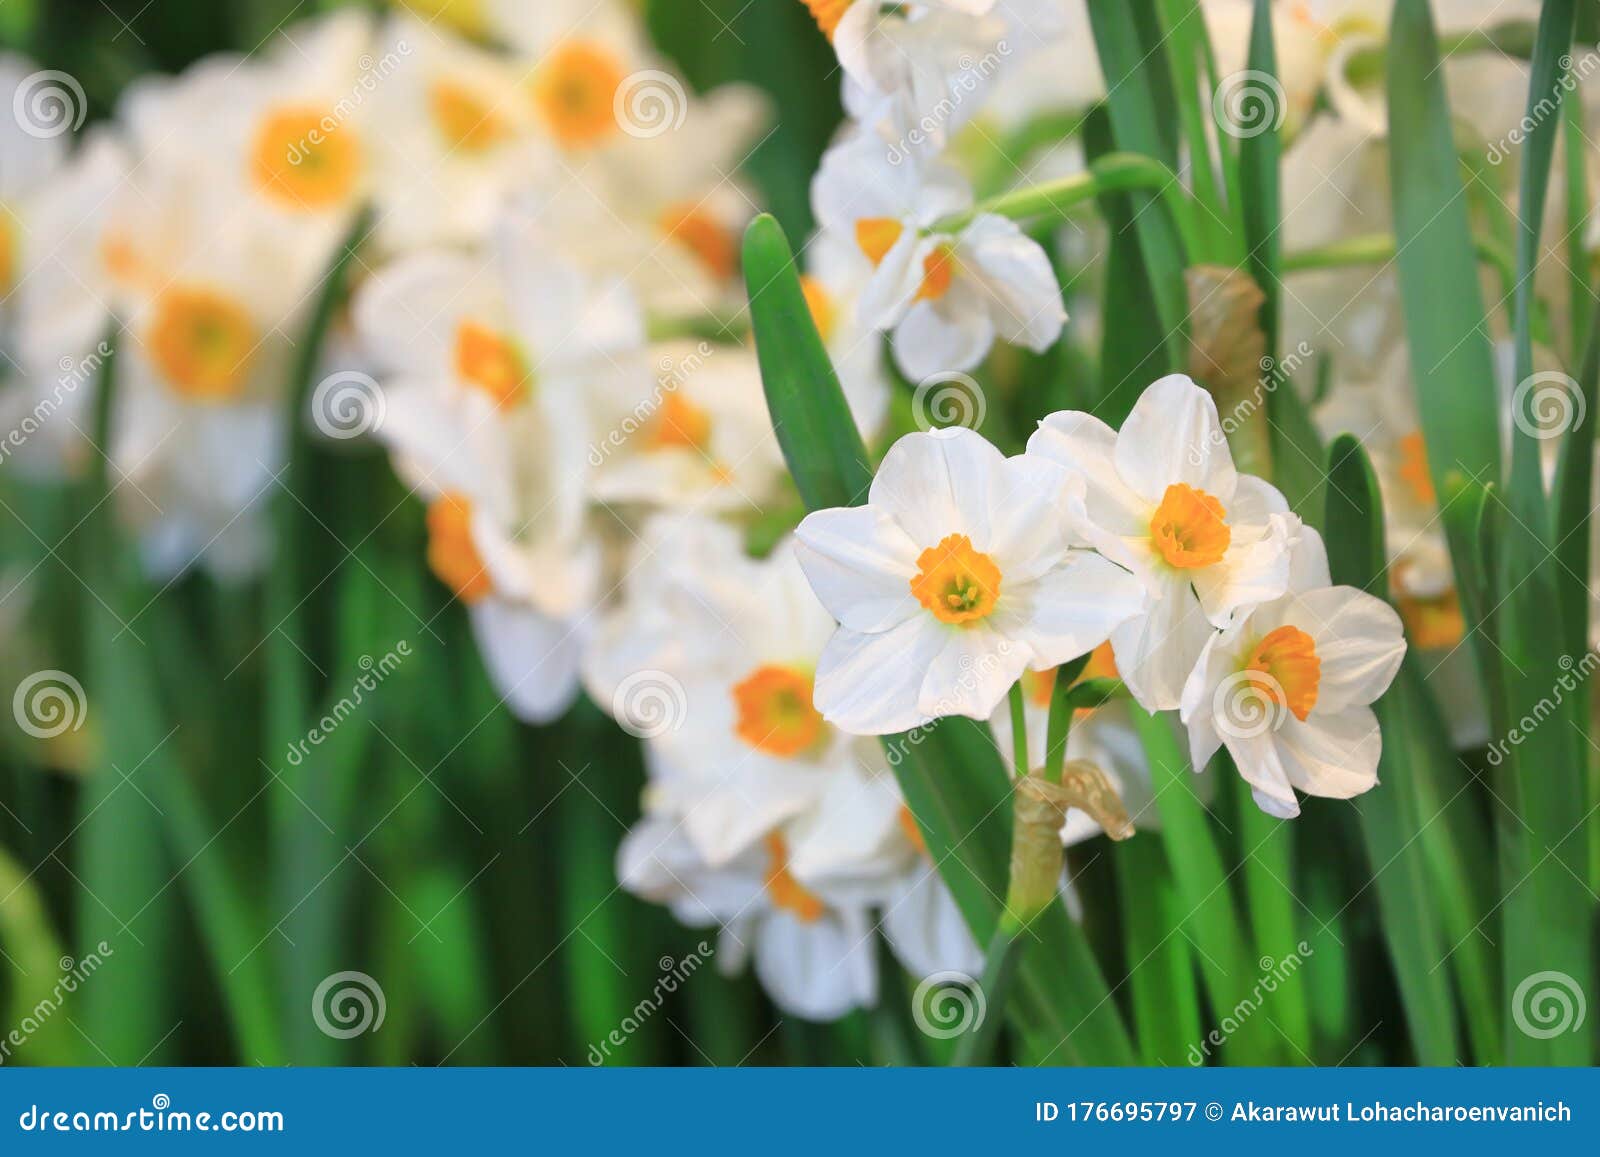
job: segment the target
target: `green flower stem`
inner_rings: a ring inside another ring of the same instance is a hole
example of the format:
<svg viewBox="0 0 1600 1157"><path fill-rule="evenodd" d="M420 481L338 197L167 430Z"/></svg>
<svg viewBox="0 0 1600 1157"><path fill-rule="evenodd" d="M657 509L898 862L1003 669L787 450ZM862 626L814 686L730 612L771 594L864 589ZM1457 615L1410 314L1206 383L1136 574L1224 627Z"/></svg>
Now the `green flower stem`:
<svg viewBox="0 0 1600 1157"><path fill-rule="evenodd" d="M978 982L978 991L982 1001L983 1015L959 1041L952 1063L960 1068L988 1064L1003 1017L1002 1013L1025 946L1025 926L1008 912L1001 919L987 950L983 972Z"/></svg>
<svg viewBox="0 0 1600 1157"><path fill-rule="evenodd" d="M1354 237L1330 244L1284 255L1283 270L1285 274L1306 271L1388 263L1397 257L1396 239L1387 233ZM1483 238L1474 238L1474 244L1479 260L1493 266L1507 292L1517 282L1511 257L1500 245Z"/></svg>
<svg viewBox="0 0 1600 1157"><path fill-rule="evenodd" d="M1206 252L1196 217L1195 204L1181 183L1166 165L1152 157L1129 153L1110 153L1091 164L1086 172L1016 190L983 201L966 212L942 219L933 225L933 232L956 233L968 226L978 215L993 214L1020 221L1043 217L1065 217L1068 210L1104 194L1140 190L1155 192L1166 206L1189 254Z"/></svg>
<svg viewBox="0 0 1600 1157"><path fill-rule="evenodd" d="M1014 770L1018 777L1029 775L1031 771L1026 732L1026 708L1022 684L1020 680L1012 686L1009 695L1010 719L1012 727L1012 738Z"/></svg>
<svg viewBox="0 0 1600 1157"><path fill-rule="evenodd" d="M1060 672L1053 690L1047 726L1047 743L1043 773L1046 780L1053 784L1061 784L1066 746L1075 710L1071 704L1071 692L1070 681Z"/></svg>

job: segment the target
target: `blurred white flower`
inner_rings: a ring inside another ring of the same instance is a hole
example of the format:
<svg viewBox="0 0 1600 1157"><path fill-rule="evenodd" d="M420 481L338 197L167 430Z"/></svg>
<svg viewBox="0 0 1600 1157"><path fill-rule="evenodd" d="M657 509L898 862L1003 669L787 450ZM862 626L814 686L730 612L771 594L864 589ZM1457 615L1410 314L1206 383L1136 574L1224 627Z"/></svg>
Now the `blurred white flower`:
<svg viewBox="0 0 1600 1157"><path fill-rule="evenodd" d="M560 714L576 695L579 657L600 582L600 547L586 520L585 437L592 420L586 396L606 379L636 371L643 326L629 294L615 284L596 284L560 259L521 215L511 211L498 222L490 251L475 257L448 251L415 254L391 264L363 288L355 307L356 326L385 383L386 407L378 435L391 447L401 476L428 502L429 560L436 574L468 605L481 652L496 686L520 718L540 721Z"/></svg>
<svg viewBox="0 0 1600 1157"><path fill-rule="evenodd" d="M963 427L906 435L889 450L872 484L866 506L815 511L799 526L797 553L815 592L840 625L822 654L817 668L816 701L826 720L858 735L900 732L947 714L986 719L1025 669L1046 670L1092 649L1144 608L1143 587L1132 574L1090 551L1072 549L1067 511L1083 483L1037 456L1006 458L980 435Z"/></svg>
<svg viewBox="0 0 1600 1157"><path fill-rule="evenodd" d="M1044 419L1028 443L1028 455L1061 464L1080 484L1075 496L1077 523L1088 544L1137 575L1152 599L1148 613L1121 623L1111 635L1117 667L1134 697L1150 711L1177 707L1184 682L1214 629L1229 625L1239 611L1282 595L1288 580L1289 549L1300 527L1280 492L1261 479L1236 473L1212 397L1187 377L1172 374L1147 388L1118 433L1086 412L1059 412Z"/></svg>
<svg viewBox="0 0 1600 1157"><path fill-rule="evenodd" d="M1288 594L1264 604L1208 641L1183 690L1181 717L1189 730L1192 766L1201 770L1220 747L1225 745L1263 812L1286 818L1300 814L1295 792L1331 798L1348 799L1374 787L1382 740L1377 718L1370 705L1389 688L1406 650L1399 617L1384 601L1354 588L1332 586L1321 536L1305 527L1295 547Z"/></svg>

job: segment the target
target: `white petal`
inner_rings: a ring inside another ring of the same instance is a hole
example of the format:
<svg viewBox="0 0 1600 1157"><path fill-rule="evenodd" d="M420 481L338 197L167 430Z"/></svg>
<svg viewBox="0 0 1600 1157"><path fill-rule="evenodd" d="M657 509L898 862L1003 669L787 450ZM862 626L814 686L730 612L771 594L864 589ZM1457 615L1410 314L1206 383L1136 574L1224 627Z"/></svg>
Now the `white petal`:
<svg viewBox="0 0 1600 1157"><path fill-rule="evenodd" d="M1184 685L1213 630L1188 583L1168 578L1153 592L1149 612L1124 622L1112 632L1111 641L1119 674L1137 701L1149 711L1174 709L1180 706Z"/></svg>
<svg viewBox="0 0 1600 1157"><path fill-rule="evenodd" d="M920 858L882 910L883 929L896 956L912 974L920 978L944 971L957 971L976 977L982 970L983 956L953 899L932 863Z"/></svg>
<svg viewBox="0 0 1600 1157"><path fill-rule="evenodd" d="M1111 636L1114 629L1146 609L1145 587L1134 575L1093 552L1075 551L1063 565L1018 590L1002 590L995 617L997 627L1009 637L1022 641L1033 651L1034 668L1052 667L1087 653Z"/></svg>
<svg viewBox="0 0 1600 1157"><path fill-rule="evenodd" d="M932 616L917 615L889 631L867 635L841 628L832 636L818 660L813 694L814 704L828 722L853 735L883 735L906 731L927 722L929 716L919 708L919 693L929 665L944 646L946 631Z"/></svg>
<svg viewBox="0 0 1600 1157"><path fill-rule="evenodd" d="M926 718L960 715L982 720L989 717L1024 670L1034 663L1034 653L1026 643L1009 638L981 622L962 627L943 629L944 647L927 667L917 703Z"/></svg>
<svg viewBox="0 0 1600 1157"><path fill-rule="evenodd" d="M1151 505L1134 493L1118 474L1114 458L1117 435L1104 421L1080 411L1060 411L1045 418L1029 440L1026 453L1044 457L1063 466L1084 479L1083 513L1089 521L1116 538L1129 537L1148 533Z"/></svg>
<svg viewBox="0 0 1600 1157"><path fill-rule="evenodd" d="M1218 627L1227 626L1237 611L1281 597L1288 588L1293 537L1299 530L1299 519L1292 515L1273 515L1266 536L1256 541L1230 546L1219 563L1190 572L1194 588L1211 622Z"/></svg>
<svg viewBox="0 0 1600 1157"><path fill-rule="evenodd" d="M815 921L803 922L785 911L776 911L763 920L755 938L754 971L773 1000L784 1012L811 1020L833 1020L876 999L876 967L873 955L875 941L864 918L852 913L829 913Z"/></svg>
<svg viewBox="0 0 1600 1157"><path fill-rule="evenodd" d="M1290 554L1290 576L1288 589L1292 592L1301 592L1328 587L1332 584L1325 545L1320 533L1312 527L1301 525L1299 536ZM1241 477L1241 491L1245 479Z"/></svg>
<svg viewBox="0 0 1600 1157"><path fill-rule="evenodd" d="M1005 457L981 435L969 429L954 427L905 435L888 450L869 491L869 504L891 513L919 550L932 547L951 534L967 534L976 550L986 552L993 546L990 514L1006 491Z"/></svg>
<svg viewBox="0 0 1600 1157"><path fill-rule="evenodd" d="M1385 693L1398 671L1406 649L1401 621L1394 609L1384 601L1350 586L1325 587L1296 597L1286 616L1312 635L1321 664L1315 713L1335 712L1372 703Z"/></svg>
<svg viewBox="0 0 1600 1157"><path fill-rule="evenodd" d="M1083 483L1064 469L1042 458L1019 455L1006 459L1002 471L1002 485L993 493L990 512L991 534L988 548L1001 570L1003 583L1017 587L1031 582L1060 565L1069 550L1068 524L1073 495L1082 493Z"/></svg>
<svg viewBox="0 0 1600 1157"><path fill-rule="evenodd" d="M1161 502L1168 485L1180 483L1205 491L1227 506L1233 497L1237 477L1212 396L1185 375L1175 374L1160 379L1145 390L1121 428L1115 448L1115 463L1124 483L1152 504Z"/></svg>
<svg viewBox="0 0 1600 1157"><path fill-rule="evenodd" d="M1330 798L1347 799L1363 793L1375 786L1382 741L1378 720L1370 708L1354 707L1336 714L1326 715L1315 713L1303 723L1291 717L1271 735L1277 746L1283 770L1292 784L1306 794Z"/></svg>
<svg viewBox="0 0 1600 1157"><path fill-rule="evenodd" d="M935 302L923 301L911 305L895 329L893 347L896 362L905 376L913 382L921 382L942 373L967 371L980 364L993 344L995 329L989 317L981 311L940 309Z"/></svg>
<svg viewBox="0 0 1600 1157"><path fill-rule="evenodd" d="M920 609L910 590L910 582L918 572L916 561L919 549L886 511L870 506L819 510L807 516L796 530L795 555L819 601L837 621L854 632L873 633L888 630Z"/></svg>
<svg viewBox="0 0 1600 1157"><path fill-rule="evenodd" d="M1043 352L1057 341L1066 318L1058 282L1044 249L1011 220L993 215L981 215L963 232L957 247L963 273L979 284L989 304L989 315L999 336L1009 343L1022 345L1036 352Z"/></svg>
<svg viewBox="0 0 1600 1157"><path fill-rule="evenodd" d="M579 687L578 671L583 645L582 632L572 624L544 617L535 611L492 596L472 605L470 618L481 655L494 685L518 719L541 724L562 715L575 698Z"/></svg>

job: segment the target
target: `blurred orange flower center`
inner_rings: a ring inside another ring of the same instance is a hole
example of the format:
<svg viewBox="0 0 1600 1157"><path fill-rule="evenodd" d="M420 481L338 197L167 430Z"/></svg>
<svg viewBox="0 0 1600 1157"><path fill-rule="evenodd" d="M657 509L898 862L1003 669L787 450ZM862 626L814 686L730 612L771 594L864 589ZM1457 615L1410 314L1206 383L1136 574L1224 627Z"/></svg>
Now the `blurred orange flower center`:
<svg viewBox="0 0 1600 1157"><path fill-rule="evenodd" d="M9 292L15 277L17 260L15 230L10 212L4 205L0 203L0 293Z"/></svg>
<svg viewBox="0 0 1600 1157"><path fill-rule="evenodd" d="M510 134L509 126L488 101L464 83L441 79L432 85L429 92L429 106L436 128L448 146L468 153L483 153L506 139Z"/></svg>
<svg viewBox="0 0 1600 1157"><path fill-rule="evenodd" d="M765 844L768 855L768 868L765 881L767 892L774 906L791 913L803 923L813 923L823 915L825 907L821 900L797 881L789 871L786 842L780 834L774 833L766 837Z"/></svg>
<svg viewBox="0 0 1600 1157"><path fill-rule="evenodd" d="M837 304L827 288L811 275L801 275L800 281L803 294L812 318L824 343L831 341L837 319Z"/></svg>
<svg viewBox="0 0 1600 1157"><path fill-rule="evenodd" d="M549 130L559 143L567 147L589 146L604 140L619 129L614 106L617 93L625 78L623 66L616 56L603 45L584 40L569 40L552 51L539 67L534 80L534 102Z"/></svg>
<svg viewBox="0 0 1600 1157"><path fill-rule="evenodd" d="M937 301L948 293L958 266L953 247L947 244L939 246L924 259L924 276L916 296L917 301L929 300Z"/></svg>
<svg viewBox="0 0 1600 1157"><path fill-rule="evenodd" d="M914 815L907 806L902 805L898 814L898 821L907 839L918 852L927 855L926 840Z"/></svg>
<svg viewBox="0 0 1600 1157"><path fill-rule="evenodd" d="M465 496L454 492L444 494L429 505L426 518L429 541L427 551L428 562L435 575L464 602L473 603L492 593L492 583L472 538L472 504Z"/></svg>
<svg viewBox="0 0 1600 1157"><path fill-rule="evenodd" d="M719 280L727 280L737 272L738 264L737 242L733 234L708 213L690 201L669 206L660 216L658 224L663 236L687 249L713 277Z"/></svg>
<svg viewBox="0 0 1600 1157"><path fill-rule="evenodd" d="M706 411L683 396L681 392L675 390L665 394L660 407L647 432L648 444L654 449L686 448L706 452L709 447L712 425L712 418Z"/></svg>
<svg viewBox="0 0 1600 1157"><path fill-rule="evenodd" d="M1415 646L1424 649L1438 649L1454 647L1465 636L1465 622L1457 593L1453 588L1440 595L1428 598L1400 597L1396 603L1407 633Z"/></svg>
<svg viewBox="0 0 1600 1157"><path fill-rule="evenodd" d="M239 396L250 368L259 337L246 306L226 294L203 288L173 288L159 296L148 336L149 354L171 388L180 395L193 401L227 401Z"/></svg>
<svg viewBox="0 0 1600 1157"><path fill-rule="evenodd" d="M957 534L945 537L936 547L925 549L918 558L919 573L909 581L913 596L940 620L951 623L962 623L982 619L994 610L1001 584L1001 572L989 555L974 550L968 536Z"/></svg>
<svg viewBox="0 0 1600 1157"><path fill-rule="evenodd" d="M1312 637L1297 627L1286 625L1273 630L1257 643L1243 669L1252 674L1251 682L1264 697L1286 708L1303 723L1317 702L1320 680L1320 662Z"/></svg>
<svg viewBox="0 0 1600 1157"><path fill-rule="evenodd" d="M831 42L840 21L854 0L802 0L810 12L822 32Z"/></svg>
<svg viewBox="0 0 1600 1157"><path fill-rule="evenodd" d="M1226 510L1218 500L1204 491L1178 482L1168 486L1150 524L1151 537L1155 549L1170 566L1181 569L1194 569L1213 565L1223 558L1231 540L1231 531L1224 519Z"/></svg>
<svg viewBox="0 0 1600 1157"><path fill-rule="evenodd" d="M303 211L329 208L347 201L355 190L361 171L361 153L355 134L341 126L334 117L318 109L298 107L272 111L258 128L252 152L252 175L258 191L284 208Z"/></svg>
<svg viewBox="0 0 1600 1157"><path fill-rule="evenodd" d="M904 226L895 218L862 218L855 221L854 230L858 247L874 266L880 264L902 235Z"/></svg>
<svg viewBox="0 0 1600 1157"><path fill-rule="evenodd" d="M513 406L522 400L532 376L525 358L514 342L505 335L474 321L466 320L459 325L456 336L455 359L457 373L466 382L484 392L502 409Z"/></svg>
<svg viewBox="0 0 1600 1157"><path fill-rule="evenodd" d="M1398 443L1401 459L1398 471L1400 478L1417 502L1430 507L1436 504L1437 497L1431 476L1425 442L1422 433L1414 431L1402 437Z"/></svg>
<svg viewBox="0 0 1600 1157"><path fill-rule="evenodd" d="M824 734L825 722L813 703L813 677L798 668L769 664L760 667L731 689L738 714L734 732L742 740L756 749L775 756L792 757L813 748Z"/></svg>

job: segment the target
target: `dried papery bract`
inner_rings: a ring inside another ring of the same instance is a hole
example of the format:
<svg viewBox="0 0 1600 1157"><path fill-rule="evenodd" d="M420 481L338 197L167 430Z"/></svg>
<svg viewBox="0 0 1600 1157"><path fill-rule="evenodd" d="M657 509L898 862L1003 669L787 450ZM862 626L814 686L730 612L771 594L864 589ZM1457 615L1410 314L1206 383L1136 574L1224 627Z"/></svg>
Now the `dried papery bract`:
<svg viewBox="0 0 1600 1157"><path fill-rule="evenodd" d="M1023 924L1056 900L1065 855L1060 833L1069 810L1079 809L1092 817L1112 840L1123 840L1133 835L1135 829L1116 790L1105 771L1085 759L1066 762L1060 784L1049 782L1040 774L1019 776L1014 789L1014 827L1010 866L1010 884L1007 906L1011 919Z"/></svg>
<svg viewBox="0 0 1600 1157"><path fill-rule="evenodd" d="M1239 470L1271 478L1271 448L1262 373L1267 364L1265 338L1258 315L1265 296L1253 279L1243 272L1217 265L1196 265L1185 272L1189 303L1189 374L1214 396Z"/></svg>

